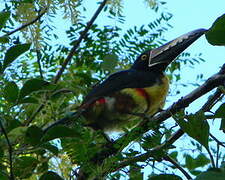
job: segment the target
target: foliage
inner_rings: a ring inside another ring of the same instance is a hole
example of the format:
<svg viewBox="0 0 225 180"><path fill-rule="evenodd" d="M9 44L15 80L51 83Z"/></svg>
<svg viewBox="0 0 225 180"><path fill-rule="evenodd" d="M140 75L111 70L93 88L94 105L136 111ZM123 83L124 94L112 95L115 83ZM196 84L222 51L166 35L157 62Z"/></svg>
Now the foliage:
<svg viewBox="0 0 225 180"><path fill-rule="evenodd" d="M211 145L214 140L218 147L224 148L224 144L215 138L210 139L210 131L208 123L212 119L221 119L221 130L225 131L225 105L216 100L217 107L212 115L207 113L212 113L211 108L207 111L199 111L200 107L196 107L197 113L189 114L185 112L176 113L173 117L175 126L168 126L163 123L149 125L149 131L138 137L137 142L130 143L135 133L128 135L125 141L113 144L113 146L108 145L102 137L102 132L90 130L82 125L84 119L80 118L67 127L62 125L54 127L45 133L42 128L63 117L71 117L71 111L75 111L80 104L83 98L95 84L104 79L107 75L119 70L129 68L136 56L145 50L155 48L166 42L163 36L166 31L171 28L170 21L172 15L165 11L164 7L166 3L158 0L149 0L145 1L155 12L157 17L148 24L140 27L137 26L122 30L122 24L125 20L122 1L118 0L109 0L102 13L117 22L115 26L106 24L102 27L98 22L92 25L68 65L59 82L54 82L55 76L74 45L86 27L87 18L82 15L87 12L82 0L62 1L4 1L4 8L0 13L0 81L1 85L0 94L0 179L71 179L76 177L79 168L84 168L85 172L93 176L103 175L110 179L118 179L124 176L128 176L132 179L143 179L143 167L149 167L153 170L148 173L150 179L181 179L180 174L175 175L161 167L169 168L172 172L177 167L184 168L199 179L206 179L215 175L220 179L224 173L224 168L221 164L225 157L223 151ZM187 64L193 65L202 61L200 56L194 57L187 52L180 55L177 61L171 64L167 71L169 78L175 81L180 81L180 69ZM191 137L197 141L190 139L184 140L192 144L189 148L196 153L191 153L187 150L183 154L173 143L160 146L169 140L177 128L177 124ZM56 45L57 40L63 41L56 32L58 27L54 27L54 23L58 20L61 11L65 22L69 22L70 27L66 32L68 38L64 40L67 44L61 43ZM208 40L213 43L215 39L222 38L221 34L214 36L223 23L224 15L213 26L207 34ZM213 160L210 155L211 150L216 157L216 167L212 170L205 171ZM123 148L112 156L106 153L112 153L118 146ZM167 163L166 159L171 159L172 165ZM105 158L103 165L97 164ZM96 159L96 155L102 154L107 157L100 156ZM185 164L181 163L182 156L185 160ZM202 146L206 148L206 152L202 150Z"/></svg>

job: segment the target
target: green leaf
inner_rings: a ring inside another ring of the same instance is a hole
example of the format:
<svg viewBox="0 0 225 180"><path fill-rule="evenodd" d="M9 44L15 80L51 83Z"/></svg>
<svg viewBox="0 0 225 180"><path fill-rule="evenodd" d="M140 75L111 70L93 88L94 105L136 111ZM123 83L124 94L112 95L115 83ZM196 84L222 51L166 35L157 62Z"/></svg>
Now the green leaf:
<svg viewBox="0 0 225 180"><path fill-rule="evenodd" d="M182 180L182 178L176 175L172 174L159 174L161 175L157 175L152 177L147 178L150 180Z"/></svg>
<svg viewBox="0 0 225 180"><path fill-rule="evenodd" d="M31 79L27 81L26 81L22 88L21 88L19 96L19 100L21 100L26 96L36 91L47 89L49 84L50 84L49 82L39 79Z"/></svg>
<svg viewBox="0 0 225 180"><path fill-rule="evenodd" d="M210 44L215 45L225 45L225 14L223 14L223 15L217 18L215 22L214 22L212 26L206 34L206 38Z"/></svg>
<svg viewBox="0 0 225 180"><path fill-rule="evenodd" d="M39 101L36 99L32 97L27 97L25 98L24 98L17 103L20 104L24 104L28 103L33 104L38 104Z"/></svg>
<svg viewBox="0 0 225 180"><path fill-rule="evenodd" d="M30 156L24 156L17 158L14 164L14 172L16 176L22 179L23 178L29 178L33 173L33 172L35 169L38 163L38 160Z"/></svg>
<svg viewBox="0 0 225 180"><path fill-rule="evenodd" d="M141 172L142 168L143 167L139 166L136 162L135 164L131 164L130 166L129 177L131 180L139 180L143 179L143 172Z"/></svg>
<svg viewBox="0 0 225 180"><path fill-rule="evenodd" d="M51 171L47 171L49 172L44 173L40 178L39 180L62 180L64 179L60 177L57 173Z"/></svg>
<svg viewBox="0 0 225 180"><path fill-rule="evenodd" d="M207 171L202 173L195 178L195 180L224 180L225 178L225 172L218 168L213 168Z"/></svg>
<svg viewBox="0 0 225 180"><path fill-rule="evenodd" d="M6 172L3 172L0 168L0 179L3 180L9 180L9 179L6 174Z"/></svg>
<svg viewBox="0 0 225 180"><path fill-rule="evenodd" d="M221 105L220 106L215 112L214 117L217 118L225 118L225 103L224 103Z"/></svg>
<svg viewBox="0 0 225 180"><path fill-rule="evenodd" d="M209 126L205 116L203 112L198 112L198 113L191 115L190 115L187 117L188 121L185 121L185 120L181 118L177 118L175 119L176 121L182 129L185 132L191 137L198 141L201 144L206 148L208 149L209 130Z"/></svg>
<svg viewBox="0 0 225 180"><path fill-rule="evenodd" d="M47 132L42 139L42 142L44 142L52 140L57 138L70 137L77 137L80 135L75 131L77 130L73 129L60 125L58 126L56 126L48 130Z"/></svg>
<svg viewBox="0 0 225 180"><path fill-rule="evenodd" d="M10 12L6 12L2 11L1 13L0 11L0 31L6 24L6 23L10 16Z"/></svg>
<svg viewBox="0 0 225 180"><path fill-rule="evenodd" d="M221 119L220 130L222 130L224 133L225 131L225 118L223 118Z"/></svg>
<svg viewBox="0 0 225 180"><path fill-rule="evenodd" d="M8 134L8 137L11 139L9 140L13 142L16 141L18 139L23 138L26 132L27 128L28 127L20 127L22 126L15 128L11 130Z"/></svg>
<svg viewBox="0 0 225 180"><path fill-rule="evenodd" d="M0 39L0 43L4 44L9 42L9 37L7 36L1 36Z"/></svg>
<svg viewBox="0 0 225 180"><path fill-rule="evenodd" d="M16 58L20 56L22 54L29 50L31 44L17 44L19 45L15 45L9 48L6 53L5 56L3 63L3 70L5 70L5 68L15 60L16 60Z"/></svg>
<svg viewBox="0 0 225 180"><path fill-rule="evenodd" d="M42 144L41 147L44 147L42 148L46 149L51 152L55 155L57 156L59 152L58 148L55 146L49 143L44 143L46 144Z"/></svg>
<svg viewBox="0 0 225 180"><path fill-rule="evenodd" d="M177 161L178 152L176 151L172 152L169 154L170 157Z"/></svg>
<svg viewBox="0 0 225 180"><path fill-rule="evenodd" d="M116 65L117 65L118 61L118 56L115 54L108 54L103 58L103 62L101 64L101 68L104 70L108 71L112 71L114 70Z"/></svg>
<svg viewBox="0 0 225 180"><path fill-rule="evenodd" d="M25 135L25 141L31 145L33 146L37 145L41 143L41 139L43 135L43 133L42 129L34 125L29 127L28 128Z"/></svg>
<svg viewBox="0 0 225 180"><path fill-rule="evenodd" d="M15 82L7 82L3 90L3 95L6 100L11 103L16 103L18 97L19 91L19 89Z"/></svg>
<svg viewBox="0 0 225 180"><path fill-rule="evenodd" d="M185 164L185 165L189 170L193 170L199 167L202 167L210 163L210 161L204 154L200 154L195 158L194 158L187 154L185 158L186 163Z"/></svg>

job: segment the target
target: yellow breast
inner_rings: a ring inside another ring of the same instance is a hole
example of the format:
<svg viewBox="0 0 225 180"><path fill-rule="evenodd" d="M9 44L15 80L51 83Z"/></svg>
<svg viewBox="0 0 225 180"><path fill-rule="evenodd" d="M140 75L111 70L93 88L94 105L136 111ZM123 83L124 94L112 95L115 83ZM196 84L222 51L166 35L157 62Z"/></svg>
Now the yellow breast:
<svg viewBox="0 0 225 180"><path fill-rule="evenodd" d="M151 115L157 112L158 110L163 108L168 91L169 87L169 79L165 76L163 76L163 77L161 80L162 83L155 84L155 85L150 87L142 88L143 91L144 89L145 94L144 94L138 90L133 88L129 88L122 90L122 92L131 95L134 100L138 106L138 108L134 111L142 113L145 112L150 115ZM142 93L142 95L139 94Z"/></svg>

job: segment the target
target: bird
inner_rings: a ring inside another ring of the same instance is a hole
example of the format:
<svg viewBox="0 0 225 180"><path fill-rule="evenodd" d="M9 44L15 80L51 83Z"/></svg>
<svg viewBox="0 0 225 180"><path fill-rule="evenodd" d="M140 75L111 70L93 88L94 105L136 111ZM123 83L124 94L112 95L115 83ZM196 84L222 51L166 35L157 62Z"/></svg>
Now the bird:
<svg viewBox="0 0 225 180"><path fill-rule="evenodd" d="M130 129L139 124L141 118L137 115L145 114L151 116L163 109L169 88L169 80L165 73L165 71L169 64L189 46L206 32L206 29L200 28L187 33L157 48L146 51L139 55L132 65L129 69L117 72L110 75L100 83L93 87L93 88L87 95L78 109L78 113L73 113L76 115L78 114L84 117L85 121L84 125L96 130L101 130L105 132L122 131L126 128ZM65 122L62 118L57 124Z"/></svg>

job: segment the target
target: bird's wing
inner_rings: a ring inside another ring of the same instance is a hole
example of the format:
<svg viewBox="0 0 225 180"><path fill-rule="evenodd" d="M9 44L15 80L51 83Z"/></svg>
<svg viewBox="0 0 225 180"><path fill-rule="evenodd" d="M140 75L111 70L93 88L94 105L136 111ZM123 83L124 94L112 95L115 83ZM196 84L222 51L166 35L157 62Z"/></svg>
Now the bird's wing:
<svg viewBox="0 0 225 180"><path fill-rule="evenodd" d="M129 69L129 70L117 72L111 75L105 80L101 83L94 87L85 98L83 102L83 104L90 104L102 97L105 96L112 94L112 93L120 90L126 88L133 88L137 87L138 79L139 77L137 71L132 69Z"/></svg>

